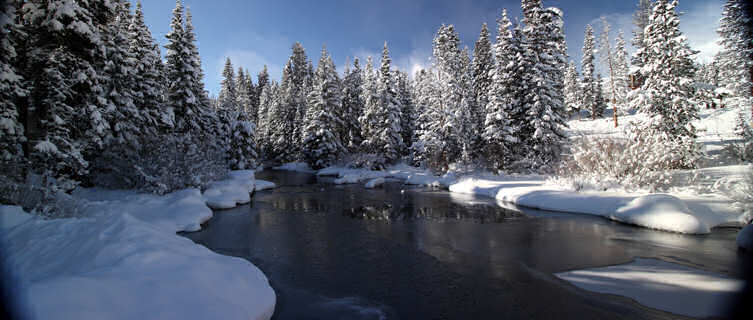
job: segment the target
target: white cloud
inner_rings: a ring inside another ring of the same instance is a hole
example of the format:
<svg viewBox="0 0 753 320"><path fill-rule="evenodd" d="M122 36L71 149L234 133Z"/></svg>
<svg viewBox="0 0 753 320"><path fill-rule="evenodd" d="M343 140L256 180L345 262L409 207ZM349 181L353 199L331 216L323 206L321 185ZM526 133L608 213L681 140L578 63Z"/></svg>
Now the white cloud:
<svg viewBox="0 0 753 320"><path fill-rule="evenodd" d="M717 42L719 38L716 32L721 17L722 9L721 4L717 1L708 1L699 3L687 10L685 14L680 17L680 28L687 37L691 48L701 51L696 57L696 60L700 62L710 62L715 54L721 49Z"/></svg>
<svg viewBox="0 0 753 320"><path fill-rule="evenodd" d="M681 1L678 9L681 13L680 20L680 29L686 37L692 49L700 51L695 58L698 62L710 62L715 54L721 49L718 43L718 34L716 33L721 15L722 8L720 3L715 1L695 3L689 8L684 7ZM632 32L635 27L632 18L632 13L624 13L622 14L608 14L604 16L611 25L610 39L614 39L617 35L618 30L622 30L627 43L629 52L634 52L631 44ZM602 28L600 19L593 19L590 24L594 27L594 32L597 38Z"/></svg>

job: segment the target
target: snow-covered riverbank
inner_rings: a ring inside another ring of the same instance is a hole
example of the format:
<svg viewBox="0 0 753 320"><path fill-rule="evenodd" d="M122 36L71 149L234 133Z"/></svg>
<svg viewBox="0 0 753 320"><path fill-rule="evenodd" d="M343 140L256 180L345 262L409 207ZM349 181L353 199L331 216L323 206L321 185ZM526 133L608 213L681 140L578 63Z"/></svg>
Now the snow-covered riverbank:
<svg viewBox="0 0 753 320"><path fill-rule="evenodd" d="M704 146L707 155L706 164L716 164L696 171L677 172L679 184L660 194L653 194L645 190L625 190L618 187L605 190L576 190L571 186L541 175L495 175L487 173L477 173L460 176L451 173L436 177L429 171L402 164L389 167L382 171L375 171L350 168L346 166L334 166L315 171L302 163L292 163L281 166L276 169L316 173L321 176L335 176L335 184L350 184L361 183L371 187L376 186L381 179L389 178L403 180L406 184L442 187L452 192L489 197L521 206L552 211L596 215L618 221L643 227L674 232L696 234L709 233L711 228L723 225L741 225L748 217L744 215L744 205L733 198L731 194L745 182L745 177L751 170L749 166L729 164L722 151L725 144L736 139L733 125L739 110L729 109L710 109L701 111L701 119L695 122L700 131L699 140ZM617 138L625 138L624 127L616 128L610 118L594 120L570 120L568 132L570 136L606 136ZM640 120L641 115L628 115L620 118L622 124ZM696 175L697 179L686 179L692 175Z"/></svg>
<svg viewBox="0 0 753 320"><path fill-rule="evenodd" d="M0 207L3 255L1 260L15 281L12 288L21 314L36 319L141 319L148 318L171 319L269 319L274 311L276 297L265 276L255 265L243 259L220 255L175 233L185 231L196 231L214 214L207 204L213 202L226 206L250 202L249 193L259 186L265 188L274 187L267 182L254 181L253 171L233 172L230 180L216 183L202 195L198 189L188 189L161 196L142 194L130 191L111 191L95 189L80 190L74 194L82 209L82 218L44 220L31 217L17 207Z"/></svg>

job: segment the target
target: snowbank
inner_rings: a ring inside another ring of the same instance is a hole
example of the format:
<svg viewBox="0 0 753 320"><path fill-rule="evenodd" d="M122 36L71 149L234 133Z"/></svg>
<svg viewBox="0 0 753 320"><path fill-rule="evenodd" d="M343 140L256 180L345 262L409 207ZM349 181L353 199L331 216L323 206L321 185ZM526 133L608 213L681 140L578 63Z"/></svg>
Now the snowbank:
<svg viewBox="0 0 753 320"><path fill-rule="evenodd" d="M369 189L373 189L382 185L385 183L385 179L383 178L378 178L371 180L364 185L365 188Z"/></svg>
<svg viewBox="0 0 753 320"><path fill-rule="evenodd" d="M701 234L710 233L710 227L700 219L693 215L691 211L683 201L673 196L661 194L656 194L638 197L623 206L618 206L615 213L609 217L614 220L655 229L679 232L680 233Z"/></svg>
<svg viewBox="0 0 753 320"><path fill-rule="evenodd" d="M578 287L589 291L626 296L645 306L687 316L698 317L724 316L728 306L726 302L734 300L736 293L743 289L745 284L743 280L734 279L724 276L654 259L640 259L628 264L599 268L572 271L554 274L558 277L569 282Z"/></svg>
<svg viewBox="0 0 753 320"><path fill-rule="evenodd" d="M74 195L80 200L84 218L45 220L32 218L15 207L0 207L3 225L0 241L3 246L2 263L8 267L17 283L13 290L20 301L20 310L30 318L49 319L134 319L149 318L172 319L270 319L274 310L276 297L265 276L258 268L246 260L217 254L180 236L175 232L199 230L201 224L213 216L206 204L206 195L195 189L187 189L163 196L140 194L130 191L113 191L89 189L77 191ZM252 173L235 172L230 182L216 183L213 190L226 191L243 190L247 196L253 186ZM234 202L241 197L232 196Z"/></svg>
<svg viewBox="0 0 753 320"><path fill-rule="evenodd" d="M0 230L5 230L11 228L15 226L23 223L32 218L32 216L25 212L24 212L22 208L18 206L8 206L4 205L0 207Z"/></svg>
<svg viewBox="0 0 753 320"><path fill-rule="evenodd" d="M322 169L316 173L320 176L334 176L339 178L334 180L334 184L355 184L379 178L392 178L402 180L407 184L412 185L440 187L447 187L457 179L454 174L447 174L443 176L434 176L430 171L402 164L398 164L381 171L377 171L366 169L350 168L338 166L334 166Z"/></svg>
<svg viewBox="0 0 753 320"><path fill-rule="evenodd" d="M733 200L721 197L683 195L637 194L617 191L607 192L581 192L571 191L559 186L547 184L544 176L521 176L519 177L471 177L462 179L448 188L452 192L485 196L527 207L543 210L596 215L623 222L649 228L682 233L700 234L709 233L711 228L724 224L739 224L741 213L732 206Z"/></svg>
<svg viewBox="0 0 753 320"><path fill-rule="evenodd" d="M294 171L298 172L313 173L316 171L312 169L311 169L308 164L300 162L293 162L289 163L286 163L280 166L274 167L272 169L279 170Z"/></svg>
<svg viewBox="0 0 753 320"><path fill-rule="evenodd" d="M250 194L255 190L254 171L250 170L231 171L229 179L212 183L204 193L204 197L207 205L214 209L226 209L233 208L239 205L249 203L251 200Z"/></svg>
<svg viewBox="0 0 753 320"><path fill-rule="evenodd" d="M258 191L273 189L277 187L275 183L269 181L261 180L257 180L259 179L255 180L255 190Z"/></svg>
<svg viewBox="0 0 753 320"><path fill-rule="evenodd" d="M742 229L738 234L736 240L738 247L745 249L749 251L753 251L753 224L749 224Z"/></svg>

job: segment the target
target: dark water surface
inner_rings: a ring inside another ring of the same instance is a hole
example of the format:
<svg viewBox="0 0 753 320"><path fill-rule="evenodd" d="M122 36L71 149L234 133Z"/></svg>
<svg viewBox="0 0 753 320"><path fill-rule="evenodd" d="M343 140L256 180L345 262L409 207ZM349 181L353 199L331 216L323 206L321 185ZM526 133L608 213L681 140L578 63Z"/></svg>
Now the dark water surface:
<svg viewBox="0 0 753 320"><path fill-rule="evenodd" d="M621 224L596 217L504 208L493 200L453 194L443 191L406 186L397 181L389 181L382 189L368 190L359 185L338 186L309 174L275 171L257 173L257 178L276 182L280 188L256 193L252 204L225 211L218 211L202 231L184 235L218 253L249 259L266 274L277 295L276 319L645 319L675 319L679 316L643 307L626 298L586 292L554 277L553 272L626 263L637 257L650 257L739 277L742 264L735 243L736 229L715 229L711 235L694 236L655 231Z"/></svg>

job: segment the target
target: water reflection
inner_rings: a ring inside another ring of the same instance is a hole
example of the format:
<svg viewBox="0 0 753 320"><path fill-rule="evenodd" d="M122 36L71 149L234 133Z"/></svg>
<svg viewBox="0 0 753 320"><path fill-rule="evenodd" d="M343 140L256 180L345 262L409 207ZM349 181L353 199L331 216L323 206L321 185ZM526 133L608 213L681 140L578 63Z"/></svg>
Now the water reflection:
<svg viewBox="0 0 753 320"><path fill-rule="evenodd" d="M275 319L403 318L476 319L490 318L661 319L675 316L643 308L623 299L578 293L552 276L553 272L623 263L637 256L694 261L705 268L736 275L737 252L729 246L734 243L734 235L720 232L704 237L676 237L672 234L636 228L595 217L527 211L523 214L515 207L501 208L495 201L406 186L398 182L388 182L383 189L367 190L359 185L336 186L310 175L264 172L258 175L260 179L288 181L277 189L256 193L253 205L217 213L205 230L186 236L216 251L249 259L261 268L268 277L278 296Z"/></svg>

